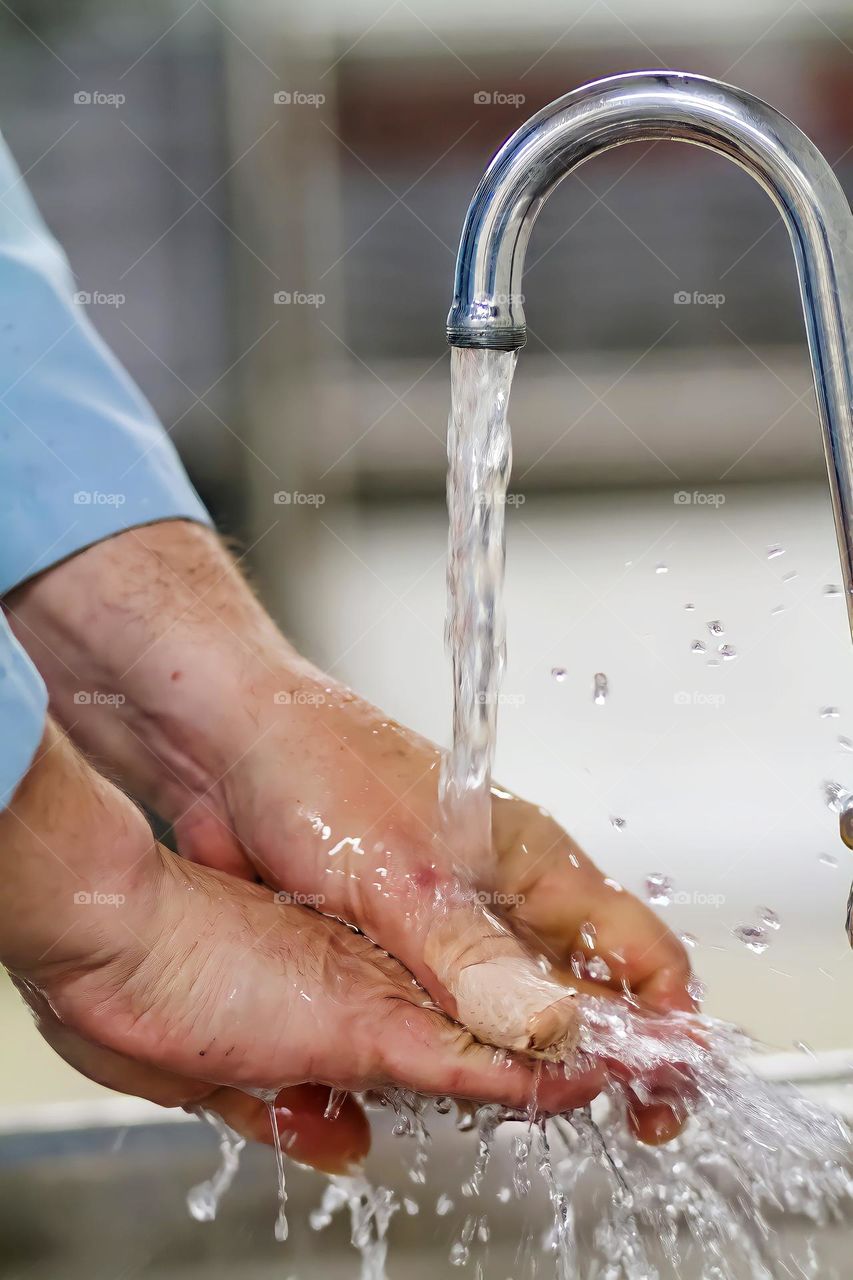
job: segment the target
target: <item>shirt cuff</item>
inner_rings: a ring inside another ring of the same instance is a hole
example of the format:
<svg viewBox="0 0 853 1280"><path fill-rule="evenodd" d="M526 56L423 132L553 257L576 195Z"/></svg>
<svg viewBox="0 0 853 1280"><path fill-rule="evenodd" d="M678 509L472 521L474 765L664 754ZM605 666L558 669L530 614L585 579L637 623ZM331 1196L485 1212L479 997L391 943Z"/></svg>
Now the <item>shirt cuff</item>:
<svg viewBox="0 0 853 1280"><path fill-rule="evenodd" d="M0 739L0 810L5 809L28 771L37 752L43 736L48 704L48 696L44 682L20 645L11 632L5 619L0 614L0 723L4 727Z"/></svg>

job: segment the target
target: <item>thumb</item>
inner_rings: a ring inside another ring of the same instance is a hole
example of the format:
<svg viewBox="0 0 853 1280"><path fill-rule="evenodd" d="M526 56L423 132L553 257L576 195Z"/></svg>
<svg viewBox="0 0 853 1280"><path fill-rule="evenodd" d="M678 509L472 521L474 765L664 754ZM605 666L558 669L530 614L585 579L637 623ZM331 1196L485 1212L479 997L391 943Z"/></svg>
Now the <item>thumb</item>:
<svg viewBox="0 0 853 1280"><path fill-rule="evenodd" d="M526 950L522 942L479 902L475 894L466 902L449 906L434 919L425 936L423 961L454 1002L454 1016L482 1041L503 1048L527 1052L560 1060L577 1043L579 1024L573 991L555 981Z"/></svg>

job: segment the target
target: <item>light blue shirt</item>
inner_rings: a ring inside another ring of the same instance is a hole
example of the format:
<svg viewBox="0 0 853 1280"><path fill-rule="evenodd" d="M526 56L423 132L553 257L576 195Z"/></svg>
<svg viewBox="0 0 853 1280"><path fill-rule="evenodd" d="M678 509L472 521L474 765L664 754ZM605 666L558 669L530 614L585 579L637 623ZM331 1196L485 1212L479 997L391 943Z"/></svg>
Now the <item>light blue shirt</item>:
<svg viewBox="0 0 853 1280"><path fill-rule="evenodd" d="M64 253L48 231L5 144L0 140L0 501L0 596L34 575L90 545L129 527L171 518L211 522L154 411L90 324ZM33 758L43 733L48 698L41 678L0 617L0 808L6 806Z"/></svg>

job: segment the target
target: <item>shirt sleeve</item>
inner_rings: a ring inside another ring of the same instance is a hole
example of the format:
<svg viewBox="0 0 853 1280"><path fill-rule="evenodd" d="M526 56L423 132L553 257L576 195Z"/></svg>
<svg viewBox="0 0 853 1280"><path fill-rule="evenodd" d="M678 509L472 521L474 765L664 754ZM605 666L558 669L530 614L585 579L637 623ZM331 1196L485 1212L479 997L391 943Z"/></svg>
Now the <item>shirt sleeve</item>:
<svg viewBox="0 0 853 1280"><path fill-rule="evenodd" d="M85 313L85 295L78 294L66 257L47 229L4 142L0 139L0 476L0 594L89 545L134 526L177 517L210 524L210 518L183 469L176 452L150 405L92 327Z"/></svg>
<svg viewBox="0 0 853 1280"><path fill-rule="evenodd" d="M18 786L27 772L39 746L43 734L47 710L48 696L44 682L12 633L0 612L0 811L8 806Z"/></svg>

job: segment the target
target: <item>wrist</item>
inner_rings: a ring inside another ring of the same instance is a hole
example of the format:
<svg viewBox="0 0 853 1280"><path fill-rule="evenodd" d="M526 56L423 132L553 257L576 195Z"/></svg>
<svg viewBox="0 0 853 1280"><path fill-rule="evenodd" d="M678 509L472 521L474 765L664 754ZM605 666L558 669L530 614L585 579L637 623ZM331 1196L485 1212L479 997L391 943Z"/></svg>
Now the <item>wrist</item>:
<svg viewBox="0 0 853 1280"><path fill-rule="evenodd" d="M199 525L175 521L130 530L90 548L21 587L8 599L9 622L45 677L54 713L86 750L109 763L140 797L170 820L198 795L216 791L219 781L262 734L264 710L273 711L276 691L300 679L305 665L272 622L213 533Z"/></svg>

